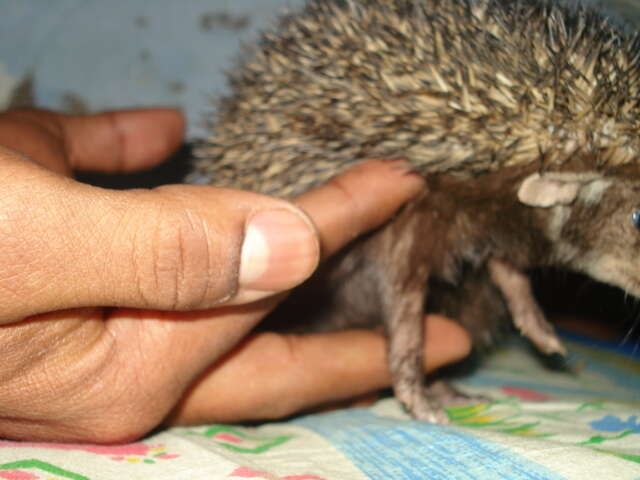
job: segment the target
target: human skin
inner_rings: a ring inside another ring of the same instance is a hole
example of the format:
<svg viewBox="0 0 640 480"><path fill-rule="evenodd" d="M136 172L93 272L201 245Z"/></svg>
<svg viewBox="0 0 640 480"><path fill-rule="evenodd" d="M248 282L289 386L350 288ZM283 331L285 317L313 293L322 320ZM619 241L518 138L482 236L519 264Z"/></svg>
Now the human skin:
<svg viewBox="0 0 640 480"><path fill-rule="evenodd" d="M135 440L157 426L273 419L314 407L358 397L391 384L385 357L385 338L379 330L363 330L301 336L251 332L254 326L295 286L311 275L319 262L362 233L380 225L423 186L422 179L407 172L402 163L377 160L360 165L296 199L293 203L248 192L203 186L174 185L145 190L112 191L82 184L72 179L73 170L126 172L149 167L164 160L181 142L185 123L180 113L169 108L112 112L86 116L67 116L43 110L10 111L0 115L0 192L0 243L4 257L0 267L0 348L0 437L20 440L110 443ZM468 336L458 325L435 315L426 324L427 371L466 356L470 347Z"/></svg>

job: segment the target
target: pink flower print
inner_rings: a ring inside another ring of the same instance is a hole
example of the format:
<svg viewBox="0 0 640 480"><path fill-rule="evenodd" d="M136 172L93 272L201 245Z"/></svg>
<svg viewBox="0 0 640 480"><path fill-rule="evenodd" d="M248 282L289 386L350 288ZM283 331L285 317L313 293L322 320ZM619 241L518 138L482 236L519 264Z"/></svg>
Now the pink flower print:
<svg viewBox="0 0 640 480"><path fill-rule="evenodd" d="M322 477L307 474L297 475L291 475L280 477L266 472L253 470L251 467L239 467L230 474L230 477L241 478L256 478L266 480L327 480Z"/></svg>
<svg viewBox="0 0 640 480"><path fill-rule="evenodd" d="M505 394L515 396L524 401L537 402L543 402L549 400L551 397L548 395L531 389L520 387L504 385L501 389Z"/></svg>
<svg viewBox="0 0 640 480"><path fill-rule="evenodd" d="M155 463L157 459L167 460L179 457L179 455L171 454L167 454L165 445L149 445L141 442L121 445L110 445L104 446L100 445L80 444L35 443L25 442L13 442L0 440L0 448L6 447L13 448L40 448L54 450L82 451L98 455L109 456L112 460L123 461L149 463Z"/></svg>
<svg viewBox="0 0 640 480"><path fill-rule="evenodd" d="M9 470L5 471L0 471L0 479L7 480L36 480L40 478L34 474L20 470Z"/></svg>

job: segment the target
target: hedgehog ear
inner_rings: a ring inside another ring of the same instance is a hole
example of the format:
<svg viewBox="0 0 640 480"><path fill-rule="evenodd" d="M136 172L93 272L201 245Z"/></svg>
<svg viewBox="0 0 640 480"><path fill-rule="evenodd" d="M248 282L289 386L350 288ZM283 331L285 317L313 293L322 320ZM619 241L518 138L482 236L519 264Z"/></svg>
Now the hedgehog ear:
<svg viewBox="0 0 640 480"><path fill-rule="evenodd" d="M528 206L547 208L560 205L568 205L574 202L582 186L594 180L594 176L582 173L564 172L553 172L543 174L535 173L528 176L521 184L518 190L518 200Z"/></svg>

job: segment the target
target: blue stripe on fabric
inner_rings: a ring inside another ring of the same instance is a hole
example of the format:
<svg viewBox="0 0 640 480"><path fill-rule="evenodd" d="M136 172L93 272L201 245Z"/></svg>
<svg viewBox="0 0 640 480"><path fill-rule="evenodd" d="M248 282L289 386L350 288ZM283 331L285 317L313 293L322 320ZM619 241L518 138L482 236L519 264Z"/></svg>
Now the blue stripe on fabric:
<svg viewBox="0 0 640 480"><path fill-rule="evenodd" d="M563 328L555 328L562 339L583 345L588 347L602 349L614 352L620 355L628 356L635 360L640 360L640 351L637 344L627 344L622 341L614 341L616 342L595 339L590 337L584 336L578 333L562 329Z"/></svg>
<svg viewBox="0 0 640 480"><path fill-rule="evenodd" d="M562 480L562 477L544 467L510 451L503 446L453 428L413 421L378 416L366 410L350 409L331 413L315 415L294 419L292 423L305 427L324 437L351 460L363 473L373 480L498 480Z"/></svg>

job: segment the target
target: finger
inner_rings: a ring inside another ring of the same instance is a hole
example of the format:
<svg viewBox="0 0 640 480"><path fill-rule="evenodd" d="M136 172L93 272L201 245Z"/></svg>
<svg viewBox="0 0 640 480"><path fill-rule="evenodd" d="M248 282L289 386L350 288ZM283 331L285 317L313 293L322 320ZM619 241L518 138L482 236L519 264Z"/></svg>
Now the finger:
<svg viewBox="0 0 640 480"><path fill-rule="evenodd" d="M113 111L93 115L59 116L58 120L62 128L68 150L67 154L73 168L80 170L92 170L106 172L127 172L147 168L160 163L177 150L183 138L185 127L185 119L179 111L172 109L159 109L148 109Z"/></svg>
<svg viewBox="0 0 640 480"><path fill-rule="evenodd" d="M124 110L90 115L65 115L45 110L25 109L10 111L0 116L0 144L29 156L37 162L58 173L69 175L73 169L113 172L124 172L146 168L161 162L177 149L182 139L185 123L181 113L171 109Z"/></svg>
<svg viewBox="0 0 640 480"><path fill-rule="evenodd" d="M310 215L320 232L323 256L329 256L357 236L382 224L402 205L424 188L424 182L420 176L411 173L408 164L402 160L391 161L387 160L371 160L357 166L334 178L326 184L302 195L294 201Z"/></svg>
<svg viewBox="0 0 640 480"><path fill-rule="evenodd" d="M319 261L319 246L315 229L305 214L288 202L248 192L199 186L177 185L157 189L119 192L99 189L61 177L19 158L10 159L11 152L4 151L4 165L8 180L3 185L0 206L4 216L0 228L0 241L3 245L3 262L0 266L0 298L6 307L0 313L0 321L55 310L99 305L171 310L205 309L226 302L245 303L293 287L311 274Z"/></svg>
<svg viewBox="0 0 640 480"><path fill-rule="evenodd" d="M59 115L50 111L31 109L21 109L6 112L0 115L0 143L3 147L8 148L37 160L37 162L51 170L64 175L70 176L72 171L66 160L64 137L61 127L57 119Z"/></svg>
<svg viewBox="0 0 640 480"><path fill-rule="evenodd" d="M227 422L279 418L314 406L362 395L390 385L391 381L386 358L386 340L380 331L354 330L303 336L289 336L266 333L250 337L205 373L187 393L169 420L170 424L192 424L206 422ZM426 323L425 344L425 371L431 371L466 356L470 349L469 337L458 324L439 316L429 316Z"/></svg>
<svg viewBox="0 0 640 480"><path fill-rule="evenodd" d="M23 160L10 152L4 152L5 181L0 198L0 209L5 215L0 230L0 239L5 247L3 264L0 268L0 292L6 293L0 321L61 309L101 305L166 310L206 309L217 305L246 303L289 289L305 280L315 270L319 256L318 235L308 217L288 202L249 192L200 186L176 185L157 189L118 192L99 189L60 177ZM304 205L317 216L330 251L348 239L341 231L355 232L371 226L398 205L416 185L416 179L379 162L360 166L329 185L319 187L313 195L303 200ZM333 221L329 212L346 193L363 197L344 211L335 213L339 220Z"/></svg>

